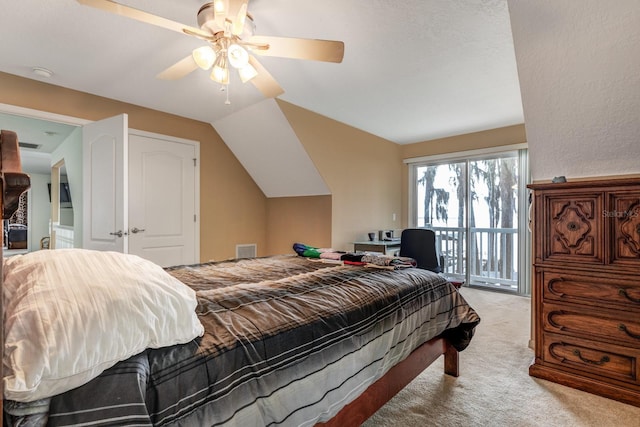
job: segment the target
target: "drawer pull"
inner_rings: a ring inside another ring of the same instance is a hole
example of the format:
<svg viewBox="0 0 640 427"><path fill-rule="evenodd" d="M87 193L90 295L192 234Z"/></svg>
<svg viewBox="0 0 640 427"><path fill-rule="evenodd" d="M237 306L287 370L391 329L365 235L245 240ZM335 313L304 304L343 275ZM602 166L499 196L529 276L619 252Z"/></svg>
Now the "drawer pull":
<svg viewBox="0 0 640 427"><path fill-rule="evenodd" d="M610 361L610 358L606 355L601 358L600 361L595 361L584 358L581 354L579 350L575 349L572 353L577 356L579 359L585 363L596 365L602 365Z"/></svg>
<svg viewBox="0 0 640 427"><path fill-rule="evenodd" d="M640 303L640 299L632 298L634 297L629 296L625 288L619 288L618 293L619 295L624 297L630 301L634 302L635 303Z"/></svg>
<svg viewBox="0 0 640 427"><path fill-rule="evenodd" d="M547 285L547 289L553 294L558 296L559 297L564 297L566 293L562 292L558 292L555 288L554 290L554 285L559 282L564 282L567 280L562 277L556 277L558 278L553 278L548 281Z"/></svg>
<svg viewBox="0 0 640 427"><path fill-rule="evenodd" d="M619 324L618 329L623 332L624 332L630 337L635 339L640 340L640 335L635 334L629 331L626 326L625 324Z"/></svg>

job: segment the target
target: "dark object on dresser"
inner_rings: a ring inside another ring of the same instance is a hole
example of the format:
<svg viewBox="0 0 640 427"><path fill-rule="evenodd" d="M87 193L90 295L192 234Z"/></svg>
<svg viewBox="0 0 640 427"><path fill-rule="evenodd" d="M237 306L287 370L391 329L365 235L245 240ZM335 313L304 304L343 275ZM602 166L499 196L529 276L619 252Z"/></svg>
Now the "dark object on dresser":
<svg viewBox="0 0 640 427"><path fill-rule="evenodd" d="M640 179L615 179L530 185L535 192L534 249L535 284L534 289L535 359L529 370L531 375L640 407Z"/></svg>

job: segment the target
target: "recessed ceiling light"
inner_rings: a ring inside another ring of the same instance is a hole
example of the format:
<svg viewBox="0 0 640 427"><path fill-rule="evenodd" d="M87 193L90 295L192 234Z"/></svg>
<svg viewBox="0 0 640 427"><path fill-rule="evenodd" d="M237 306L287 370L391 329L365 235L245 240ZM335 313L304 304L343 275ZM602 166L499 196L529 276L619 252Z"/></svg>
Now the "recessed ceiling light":
<svg viewBox="0 0 640 427"><path fill-rule="evenodd" d="M50 78L53 74L54 73L50 70L42 67L32 67L32 72L37 75L44 78Z"/></svg>

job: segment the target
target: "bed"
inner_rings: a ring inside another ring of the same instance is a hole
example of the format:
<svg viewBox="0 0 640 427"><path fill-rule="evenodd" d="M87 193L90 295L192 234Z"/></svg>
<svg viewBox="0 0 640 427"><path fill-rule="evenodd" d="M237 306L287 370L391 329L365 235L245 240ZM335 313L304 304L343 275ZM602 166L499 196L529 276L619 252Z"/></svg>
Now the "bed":
<svg viewBox="0 0 640 427"><path fill-rule="evenodd" d="M4 361L9 370L4 374L5 420L10 425L190 425L265 426L359 425L437 358L444 354L446 374L458 376L458 353L468 346L480 319L452 284L433 272L404 266L354 265L303 257L296 254L173 267L164 270L132 255L70 249L38 252L4 259L5 338ZM27 321L17 317L44 299L47 303ZM18 350L28 338L31 347ZM135 347L127 342L135 334ZM28 309L18 307L23 299Z"/></svg>

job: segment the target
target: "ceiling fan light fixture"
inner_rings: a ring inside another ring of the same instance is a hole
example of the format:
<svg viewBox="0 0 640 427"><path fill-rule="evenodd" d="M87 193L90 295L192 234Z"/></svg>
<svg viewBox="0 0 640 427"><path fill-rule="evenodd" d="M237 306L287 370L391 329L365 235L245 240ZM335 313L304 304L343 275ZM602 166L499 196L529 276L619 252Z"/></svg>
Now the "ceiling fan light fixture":
<svg viewBox="0 0 640 427"><path fill-rule="evenodd" d="M257 70L250 64L248 64L238 70L238 72L242 82L245 83L258 75L258 74Z"/></svg>
<svg viewBox="0 0 640 427"><path fill-rule="evenodd" d="M226 85L229 83L229 74L228 69L223 68L216 66L215 65L210 76L212 80L213 80L221 84Z"/></svg>
<svg viewBox="0 0 640 427"><path fill-rule="evenodd" d="M215 13L223 14L226 13L226 9L227 9L225 0L214 0L214 9Z"/></svg>
<svg viewBox="0 0 640 427"><path fill-rule="evenodd" d="M227 63L226 55L222 54L218 56L218 57L213 68L211 75L210 74L211 79L221 84L226 85L229 83L229 71Z"/></svg>
<svg viewBox="0 0 640 427"><path fill-rule="evenodd" d="M234 43L228 47L228 52L229 62L233 67L237 69L241 69L247 65L249 61L249 55L247 51L243 47L239 45Z"/></svg>
<svg viewBox="0 0 640 427"><path fill-rule="evenodd" d="M192 52L193 58L196 63L201 69L206 70L210 69L213 65L216 59L216 54L214 50L209 46L203 46L196 49Z"/></svg>

